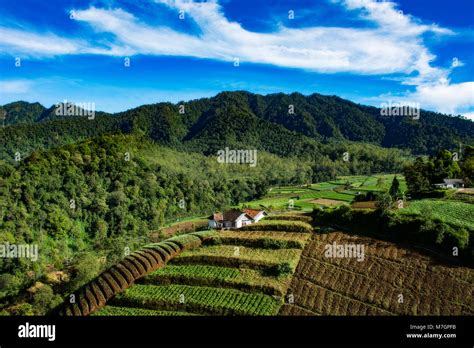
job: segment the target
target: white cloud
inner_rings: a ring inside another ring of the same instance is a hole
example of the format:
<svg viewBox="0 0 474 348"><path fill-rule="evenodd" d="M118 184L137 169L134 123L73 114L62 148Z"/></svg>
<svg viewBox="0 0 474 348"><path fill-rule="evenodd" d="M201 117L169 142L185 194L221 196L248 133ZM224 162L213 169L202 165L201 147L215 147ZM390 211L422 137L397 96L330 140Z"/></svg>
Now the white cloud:
<svg viewBox="0 0 474 348"><path fill-rule="evenodd" d="M451 68L452 69L460 67L465 66L465 63L460 60L456 57L452 59Z"/></svg>
<svg viewBox="0 0 474 348"><path fill-rule="evenodd" d="M235 58L239 58L241 63L249 62L270 64L284 67L304 69L323 73L346 72L360 74L374 74L411 73L416 70L423 74L435 74L440 73L429 65L434 58L422 44L419 35L425 31L448 32L435 26L428 26L415 23L407 16L400 16L391 3L381 3L359 0L346 0L346 6L352 10L360 8L359 2L367 4L368 12L367 19L380 23L380 28L365 29L357 28L319 27L296 29L281 27L278 31L271 33L259 33L246 30L238 23L229 21L224 15L217 1L199 2L180 0L156 0L157 3L164 4L177 11L183 10L196 23L201 31L200 35L193 35L182 33L167 27L151 27L141 22L131 14L119 9L101 9L93 7L86 10L76 10L76 19L89 24L97 31L115 34L117 45L135 54L178 55L231 61ZM397 30L391 30L395 26Z"/></svg>
<svg viewBox="0 0 474 348"><path fill-rule="evenodd" d="M349 10L364 10L363 18L371 21L377 23L379 27L391 33L397 32L396 33L401 36L409 36L418 35L429 31L442 34L454 34L451 30L445 28L441 28L435 24L427 25L421 24L420 21L398 9L396 3L390 1L358 0L333 0L333 2L342 2Z"/></svg>
<svg viewBox="0 0 474 348"><path fill-rule="evenodd" d="M398 13L394 3L369 0L332 0L343 5L350 11L360 11L360 17L379 25L374 28L313 27L297 29L282 27L272 33L260 33L246 30L238 23L227 19L217 1L197 2L182 0L154 0L176 11L185 10L187 21L190 17L202 31L196 35L181 32L165 26L150 26L121 9L103 9L92 7L85 10L74 10L76 20L87 24L100 33L111 33L115 39L94 44L81 40L63 38L53 34L38 34L14 29L0 28L0 47L10 48L9 52L19 52L24 54L53 55L90 53L121 56L139 54L185 56L231 61L238 57L241 63L261 63L325 73L345 72L359 74L391 74L395 73L410 74L417 71L419 76L403 82L407 84L418 84L428 79L446 79L447 72L434 68L430 64L435 58L423 44L420 35L428 31L446 34L449 30L419 23L410 16Z"/></svg>
<svg viewBox="0 0 474 348"><path fill-rule="evenodd" d="M364 99L372 104L377 103L381 104L390 102L402 105L408 105L419 104L421 109L430 110L434 110L441 113L456 115L462 115L472 119L474 115L474 82L453 83L445 82L437 84L417 86L415 91L409 93L409 91L399 95L394 95L389 93L372 98Z"/></svg>
<svg viewBox="0 0 474 348"><path fill-rule="evenodd" d="M422 108L427 109L433 109L443 113L452 114L459 114L463 113L463 110L468 110L474 108L474 82L466 82L451 84L447 83L434 85L422 85L417 87L416 91L406 96L411 100L414 100L420 103Z"/></svg>
<svg viewBox="0 0 474 348"><path fill-rule="evenodd" d="M0 81L0 92L3 94L20 94L27 93L30 89L32 85L31 81L25 80L2 80L4 81Z"/></svg>
<svg viewBox="0 0 474 348"><path fill-rule="evenodd" d="M96 47L84 40L67 38L64 38L52 33L35 33L20 29L16 29L0 27L0 54L7 54L22 57L47 57L63 55L82 54L120 55L127 54L126 50L110 43L106 48Z"/></svg>
<svg viewBox="0 0 474 348"><path fill-rule="evenodd" d="M469 117L473 114L468 111L474 108L474 82L450 83L449 75L453 69L464 65L464 63L455 57L449 69L438 68L431 65L436 57L425 47L421 45L422 39L420 35L429 31L444 34L454 34L451 30L440 27L434 24L430 25L424 25L414 18L397 9L396 4L392 2L378 2L370 0L333 0L337 2L342 1L347 8L363 10L365 18L378 24L381 29L389 31L402 39L406 36L419 43L418 52L413 66L418 75L414 77L399 78L402 84L416 86L415 92L408 92L401 96L392 97L391 99L400 103L419 103L423 109L429 109L448 114L463 114Z"/></svg>
<svg viewBox="0 0 474 348"><path fill-rule="evenodd" d="M474 112L466 112L462 114L463 116L472 121L474 121Z"/></svg>
<svg viewBox="0 0 474 348"><path fill-rule="evenodd" d="M0 27L0 48L6 52L11 54L20 53L33 56L38 55L44 56L51 55L73 54L80 53L81 44L73 40L65 39L59 37L53 34L38 34L18 29L13 29L2 27Z"/></svg>
<svg viewBox="0 0 474 348"><path fill-rule="evenodd" d="M423 44L422 34L429 32L446 35L451 35L455 34L451 30L437 26L436 24L427 25L423 24L417 19L410 15L405 13L397 8L397 4L389 1L380 2L372 0L332 0L335 2L341 2L350 10L358 10L362 11L361 17L378 25L380 32L391 37L395 40L399 41L401 47L410 43L415 52L411 61L413 71L419 74L415 77L404 79L403 84L410 85L417 85L427 83L438 83L447 79L449 71L445 69L436 68L431 65L437 57L429 51ZM396 50L393 55L398 56L398 52Z"/></svg>

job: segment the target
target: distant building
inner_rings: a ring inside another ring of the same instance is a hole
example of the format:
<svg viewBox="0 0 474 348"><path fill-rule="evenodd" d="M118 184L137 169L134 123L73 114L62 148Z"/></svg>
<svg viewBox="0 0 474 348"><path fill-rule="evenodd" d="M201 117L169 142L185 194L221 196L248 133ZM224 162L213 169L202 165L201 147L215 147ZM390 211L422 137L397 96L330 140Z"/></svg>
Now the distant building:
<svg viewBox="0 0 474 348"><path fill-rule="evenodd" d="M253 222L257 222L261 220L263 218L268 215L264 210L254 209L246 208L241 210L253 219Z"/></svg>
<svg viewBox="0 0 474 348"><path fill-rule="evenodd" d="M251 209L245 209L239 210L233 209L235 210L230 210L223 213L215 213L208 218L209 222L208 224L209 228L238 228L257 222L268 214L263 210Z"/></svg>
<svg viewBox="0 0 474 348"><path fill-rule="evenodd" d="M434 184L435 187L444 188L464 188L465 186L464 181L461 179L443 179L443 183Z"/></svg>

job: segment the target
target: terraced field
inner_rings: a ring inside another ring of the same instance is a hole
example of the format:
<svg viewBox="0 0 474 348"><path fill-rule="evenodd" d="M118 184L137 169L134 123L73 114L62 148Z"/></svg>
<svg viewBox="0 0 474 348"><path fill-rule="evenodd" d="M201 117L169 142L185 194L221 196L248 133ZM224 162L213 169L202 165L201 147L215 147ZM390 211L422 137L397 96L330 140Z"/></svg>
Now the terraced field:
<svg viewBox="0 0 474 348"><path fill-rule="evenodd" d="M340 232L333 232L325 234L315 234L305 247L287 295L287 302L280 310L280 315L474 315L474 270L464 267L447 266L431 257L409 249L398 247L394 244L360 236L353 236ZM365 245L365 256L363 261L347 257L325 257L325 245L335 243L339 245L352 244Z"/></svg>
<svg viewBox="0 0 474 348"><path fill-rule="evenodd" d="M57 308L57 314L69 316L86 316L95 312L103 307L117 294L127 289L134 284L135 281L141 278L148 273L165 266L167 262L180 253L188 249L197 247L210 238L208 232L198 232L190 234L183 235L170 238L162 242L149 244L127 256L119 262L101 274L91 282L85 285L75 293L68 297L67 301Z"/></svg>
<svg viewBox="0 0 474 348"><path fill-rule="evenodd" d="M448 266L445 262L414 250L379 240L338 232L323 233L306 231L307 215L284 214L270 219L255 231L232 230L228 231L206 231L174 237L163 242L149 245L133 253L89 284L77 295L78 303L65 305L64 314L69 315L175 316L180 315L442 315L474 315L474 270L466 267ZM364 258L328 257L325 253L327 245L364 245ZM285 231L282 226L293 226L294 221L305 228L298 232ZM277 229L264 230L265 226L276 226Z"/></svg>
<svg viewBox="0 0 474 348"><path fill-rule="evenodd" d="M295 269L301 254L301 249L279 249L275 250L269 249L251 248L238 245L218 245L216 246L210 246L187 252L184 253L175 259L173 264L208 264L235 267L244 267L261 270L273 265L277 265L283 262L288 262Z"/></svg>
<svg viewBox="0 0 474 348"><path fill-rule="evenodd" d="M291 221L272 220L270 225L282 230L236 231L211 231L198 233L200 238L206 238L206 242L201 247L184 250L170 261L166 267L161 267L136 280L130 287L107 302L106 306L93 314L98 315L186 315L190 314L207 315L277 315L284 301L284 297L291 282L291 276L299 261L302 250L312 234L305 232L309 225L302 221L308 219L291 217ZM303 230L296 232L286 231L280 226L297 226ZM178 238L188 238L184 235Z"/></svg>
<svg viewBox="0 0 474 348"><path fill-rule="evenodd" d="M310 211L315 207L338 204L347 204L351 203L356 195L361 192L364 193L369 191L380 192L388 190L395 174L379 174L381 175L363 176L342 176L333 181L295 187L291 186L275 187L270 190L268 194L261 199L245 203L246 207L257 208L266 207L267 210L292 208L292 209L304 211ZM407 191L405 179L402 175L397 175L400 185L400 190Z"/></svg>

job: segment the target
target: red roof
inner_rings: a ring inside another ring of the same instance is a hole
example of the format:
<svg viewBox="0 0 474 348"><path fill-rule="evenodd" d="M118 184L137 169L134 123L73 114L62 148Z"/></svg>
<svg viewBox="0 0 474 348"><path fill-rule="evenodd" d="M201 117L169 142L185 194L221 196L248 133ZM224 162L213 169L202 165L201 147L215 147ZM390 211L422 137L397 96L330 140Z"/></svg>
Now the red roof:
<svg viewBox="0 0 474 348"><path fill-rule="evenodd" d="M208 218L210 220L218 221L222 221L223 219L223 214L219 213L215 213Z"/></svg>
<svg viewBox="0 0 474 348"><path fill-rule="evenodd" d="M253 219L261 212L263 212L263 210L254 209L246 208L241 210L246 213L248 215Z"/></svg>

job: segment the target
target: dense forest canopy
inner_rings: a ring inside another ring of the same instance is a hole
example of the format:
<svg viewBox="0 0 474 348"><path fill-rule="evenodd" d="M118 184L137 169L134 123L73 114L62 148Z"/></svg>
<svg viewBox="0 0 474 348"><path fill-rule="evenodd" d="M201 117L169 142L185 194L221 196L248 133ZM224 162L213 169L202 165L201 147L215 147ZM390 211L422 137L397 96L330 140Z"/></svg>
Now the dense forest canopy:
<svg viewBox="0 0 474 348"><path fill-rule="evenodd" d="M242 91L238 92L223 92L211 98L206 98L173 104L163 103L142 106L112 115L100 112L91 120L86 117L75 117L55 116L54 107L47 109L37 103L16 102L2 106L6 113L5 124L11 126L0 129L0 158L11 160L17 152L25 156L34 150L75 142L89 137L110 133L140 133L161 144L209 154L225 146L248 146L283 156L298 155L316 150L321 143L342 142L362 142L388 148L395 147L409 150L414 154L434 154L443 149L454 151L460 144L472 144L474 139L474 122L458 117L447 116L432 112L421 111L419 120L401 116L381 116L381 109L356 104L338 97L315 94L307 96L297 93L288 95L280 93L263 96Z"/></svg>

